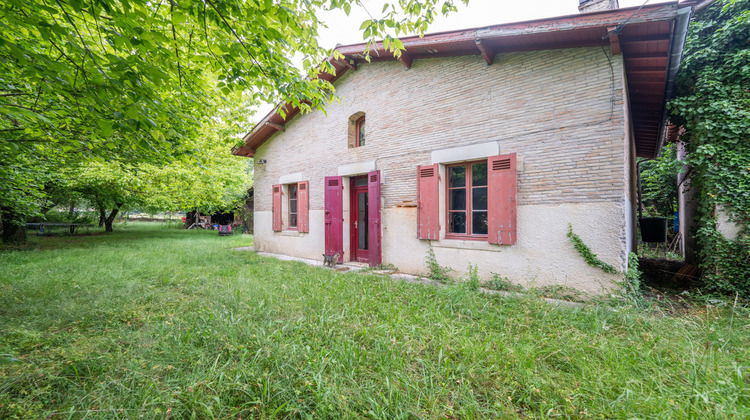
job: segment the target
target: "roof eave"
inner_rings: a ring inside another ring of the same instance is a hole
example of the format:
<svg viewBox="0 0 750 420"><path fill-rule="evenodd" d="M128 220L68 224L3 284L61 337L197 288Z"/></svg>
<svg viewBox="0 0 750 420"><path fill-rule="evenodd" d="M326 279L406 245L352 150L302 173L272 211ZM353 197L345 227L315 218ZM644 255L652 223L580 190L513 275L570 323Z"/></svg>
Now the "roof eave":
<svg viewBox="0 0 750 420"><path fill-rule="evenodd" d="M675 1L646 6L640 9L636 7L512 23L455 31L430 34L423 37L407 37L402 39L405 49L406 60L401 60L407 68L411 66L412 59L450 55L482 55L491 65L493 54L512 51L524 51L524 48L513 49L507 48L488 52L483 49L482 43L495 41L502 44L503 40L514 40L518 37L532 37L540 35L548 37L561 33L589 32L603 30L605 34L610 28L625 22L632 24L675 20L686 13L679 11L688 6L692 7L692 3L682 6ZM273 125L282 126L299 113L299 109L288 103L283 105L286 114L283 118L278 112L282 105L278 106L270 112L243 138L244 146L236 149L243 152L245 156L252 156L257 148L275 134L278 129L273 129ZM366 44L354 44L335 48L352 62L345 65L329 56L328 61L334 65L337 71L333 76L318 75L332 83L351 68L356 69L356 60L364 60ZM673 47L679 43L679 52L673 49L668 62L672 81L678 67L684 43L684 37L681 42L673 42ZM382 43L377 43L370 51L372 61L397 60L392 54L384 49ZM563 48L574 48L585 44L561 43L554 44L549 42L527 46L528 50ZM659 133L656 148L657 155L663 141L663 133ZM676 67L672 72L673 62L677 62ZM440 52L437 48L443 48L445 52ZM664 127L663 120L659 127Z"/></svg>

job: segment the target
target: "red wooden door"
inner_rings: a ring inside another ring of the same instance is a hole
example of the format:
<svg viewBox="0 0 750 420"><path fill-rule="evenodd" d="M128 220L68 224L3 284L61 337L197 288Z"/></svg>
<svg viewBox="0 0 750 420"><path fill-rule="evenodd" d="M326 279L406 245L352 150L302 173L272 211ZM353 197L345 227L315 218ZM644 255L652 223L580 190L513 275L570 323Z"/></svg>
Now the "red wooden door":
<svg viewBox="0 0 750 420"><path fill-rule="evenodd" d="M350 256L352 261L365 262L369 262L370 253L369 220L368 176L359 176L350 178Z"/></svg>
<svg viewBox="0 0 750 420"><path fill-rule="evenodd" d="M343 206L342 195L343 187L342 183L343 179L341 176L325 177L325 251L326 255L332 255L339 252L339 258L338 262L343 262Z"/></svg>
<svg viewBox="0 0 750 420"><path fill-rule="evenodd" d="M381 241L380 184L380 171L375 171L369 172L367 177L368 181L367 185L368 197L368 213L369 245L369 264L374 267L381 264L382 260Z"/></svg>

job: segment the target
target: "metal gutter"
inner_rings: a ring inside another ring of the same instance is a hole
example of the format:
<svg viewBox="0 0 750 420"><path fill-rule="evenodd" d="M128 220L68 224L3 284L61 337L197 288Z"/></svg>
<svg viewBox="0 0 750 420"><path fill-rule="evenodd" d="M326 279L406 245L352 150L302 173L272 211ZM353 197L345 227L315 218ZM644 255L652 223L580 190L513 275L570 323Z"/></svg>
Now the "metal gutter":
<svg viewBox="0 0 750 420"><path fill-rule="evenodd" d="M695 6L691 6L678 9L674 27L668 65L667 78L665 89L664 101L665 105L662 118L660 131L655 154L658 157L664 144L667 131L668 111L665 104L672 99L674 92L676 76L680 67L688 30L690 19Z"/></svg>

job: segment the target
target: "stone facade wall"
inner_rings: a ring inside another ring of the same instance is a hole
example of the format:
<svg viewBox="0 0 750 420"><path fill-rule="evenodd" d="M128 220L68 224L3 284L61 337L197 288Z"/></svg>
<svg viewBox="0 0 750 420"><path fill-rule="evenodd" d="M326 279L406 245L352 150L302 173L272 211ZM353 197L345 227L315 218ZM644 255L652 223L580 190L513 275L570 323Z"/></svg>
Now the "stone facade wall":
<svg viewBox="0 0 750 420"><path fill-rule="evenodd" d="M450 245L440 250L450 261L449 250L466 248L465 256L476 263L490 255L502 254L494 268L507 268L511 280L528 284L530 271L541 284L568 283L573 276L604 278L590 290L601 291L612 285L612 278L588 267L578 255L567 251L553 256L555 249L568 245L567 238L555 238L549 248L544 241L544 231L563 233L573 221L574 228L602 259L624 269L632 230L632 147L624 88L624 70L621 55L612 57L612 69L600 47L499 54L489 67L479 55L416 60L410 70L395 61L359 65L359 70L346 73L335 85L342 102L329 105L325 113L318 111L296 117L256 151L256 160L265 159L267 164L255 166L256 249L315 258L323 251L324 176L340 175L340 167L363 161L381 171L383 212L383 261L413 272L423 270L426 241L416 240L416 185L416 166L432 164L431 153L440 149L494 143L499 153L517 153L518 163L519 244L503 248L473 241L438 241ZM286 175L297 174L310 182L310 234L274 233L270 230L271 187ZM366 146L351 149L347 142L350 116L361 111L366 115ZM561 273L542 261L545 254L558 263L561 256L570 260L571 269ZM348 210L345 198L345 252L348 245ZM466 271L466 259L456 258L455 270ZM547 271L521 267L536 262ZM480 268L480 272L489 277L493 265ZM414 252L399 252L404 247Z"/></svg>

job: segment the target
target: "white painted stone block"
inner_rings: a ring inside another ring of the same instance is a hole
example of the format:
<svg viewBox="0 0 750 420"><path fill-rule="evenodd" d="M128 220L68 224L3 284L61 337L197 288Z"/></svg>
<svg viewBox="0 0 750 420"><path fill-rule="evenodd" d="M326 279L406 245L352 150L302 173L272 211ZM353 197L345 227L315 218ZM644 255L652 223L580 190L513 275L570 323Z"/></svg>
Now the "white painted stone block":
<svg viewBox="0 0 750 420"><path fill-rule="evenodd" d="M375 170L375 160L371 161L359 162L343 165L338 167L338 176L347 176L363 174L370 172Z"/></svg>
<svg viewBox="0 0 750 420"><path fill-rule="evenodd" d="M302 181L303 181L301 172L297 172L299 173L295 173L286 175L279 177L279 184L285 184L296 183Z"/></svg>
<svg viewBox="0 0 750 420"><path fill-rule="evenodd" d="M438 150L432 152L431 155L432 163L445 163L466 161L470 160L486 158L490 156L495 156L499 154L499 146L497 142L493 141L494 142L489 142L471 145Z"/></svg>

